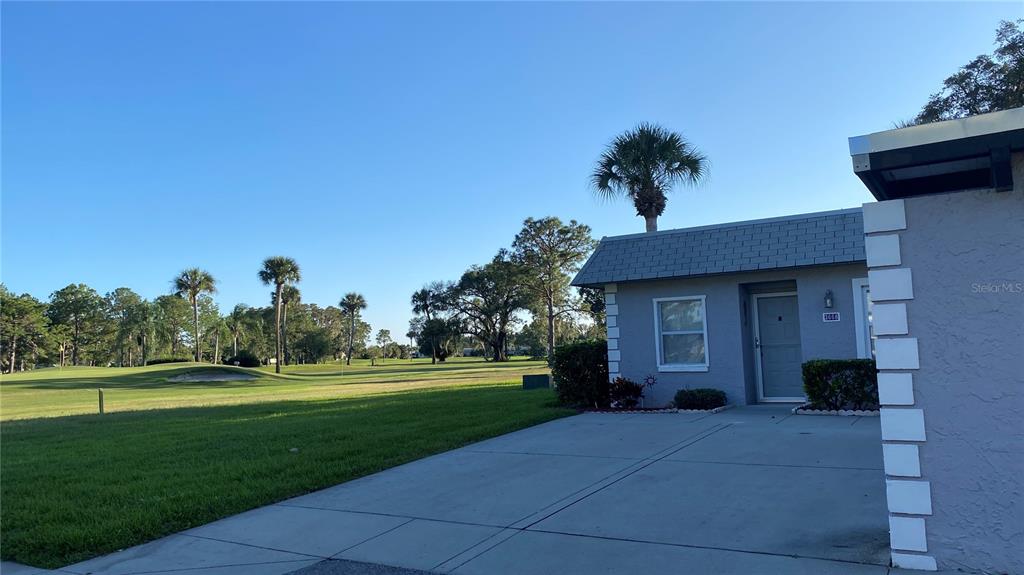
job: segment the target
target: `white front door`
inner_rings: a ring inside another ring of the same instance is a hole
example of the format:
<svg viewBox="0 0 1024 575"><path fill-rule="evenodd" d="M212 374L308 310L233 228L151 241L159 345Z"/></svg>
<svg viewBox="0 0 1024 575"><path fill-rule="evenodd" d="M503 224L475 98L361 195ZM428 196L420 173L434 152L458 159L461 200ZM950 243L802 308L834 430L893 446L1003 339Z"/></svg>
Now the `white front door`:
<svg viewBox="0 0 1024 575"><path fill-rule="evenodd" d="M797 295L793 292L785 293L759 294L753 296L755 360L758 380L758 400L769 402L795 402L805 400L802 381L802 356Z"/></svg>

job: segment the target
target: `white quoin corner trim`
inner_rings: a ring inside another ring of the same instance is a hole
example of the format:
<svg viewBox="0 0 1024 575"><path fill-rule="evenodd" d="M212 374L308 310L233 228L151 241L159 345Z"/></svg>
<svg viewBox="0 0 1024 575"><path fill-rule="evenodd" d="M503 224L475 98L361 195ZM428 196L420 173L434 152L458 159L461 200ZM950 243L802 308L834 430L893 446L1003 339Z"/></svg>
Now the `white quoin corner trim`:
<svg viewBox="0 0 1024 575"><path fill-rule="evenodd" d="M613 380L621 375L619 369L619 362L621 358L621 353L619 349L618 305L617 300L618 291L617 284L612 283L604 285L604 293L606 318L608 362L609 381Z"/></svg>
<svg viewBox="0 0 1024 575"><path fill-rule="evenodd" d="M913 371L920 368L919 344L907 315L911 315L914 291L912 270L903 264L900 233L908 228L904 200L892 200L863 204L866 255L871 298L873 305L873 325L878 382L887 506L889 513L891 559L893 567L933 571L937 569L935 558L925 554L928 550L926 520L932 513L933 506L930 483L922 474L920 462L920 447L926 443L925 413L921 408L914 408L915 400Z"/></svg>

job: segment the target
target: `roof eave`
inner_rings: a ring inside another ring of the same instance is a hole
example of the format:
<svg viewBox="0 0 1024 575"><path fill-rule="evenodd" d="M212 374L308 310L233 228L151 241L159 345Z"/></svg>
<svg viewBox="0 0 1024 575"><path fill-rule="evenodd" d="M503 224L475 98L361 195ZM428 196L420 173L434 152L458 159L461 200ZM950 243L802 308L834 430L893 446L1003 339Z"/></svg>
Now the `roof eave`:
<svg viewBox="0 0 1024 575"><path fill-rule="evenodd" d="M1012 188L1011 153L1024 150L1024 107L965 118L887 131L850 138L849 145L854 171L877 200L886 200L969 189L988 188L1004 191Z"/></svg>
<svg viewBox="0 0 1024 575"><path fill-rule="evenodd" d="M854 259L849 260L774 267L769 268L720 271L698 274L662 276L662 277L608 279L598 281L590 281L577 284L575 279L569 284L575 287L602 288L609 284L616 284L658 281L685 280L704 278L710 277L780 271L849 265L866 264L866 258Z"/></svg>

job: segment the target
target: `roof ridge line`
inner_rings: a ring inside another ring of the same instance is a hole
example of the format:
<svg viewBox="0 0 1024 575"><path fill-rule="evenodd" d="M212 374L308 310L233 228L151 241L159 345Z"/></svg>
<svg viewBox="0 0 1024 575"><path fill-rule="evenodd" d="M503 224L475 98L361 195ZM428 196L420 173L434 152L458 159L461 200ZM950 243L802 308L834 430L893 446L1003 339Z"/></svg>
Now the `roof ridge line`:
<svg viewBox="0 0 1024 575"><path fill-rule="evenodd" d="M765 218L683 228L679 228L654 232L646 232L613 236L603 236L600 241L614 241L663 236L716 229L724 229L749 225L808 219L847 214L862 213L862 207L854 207L840 209L800 214L795 214Z"/></svg>

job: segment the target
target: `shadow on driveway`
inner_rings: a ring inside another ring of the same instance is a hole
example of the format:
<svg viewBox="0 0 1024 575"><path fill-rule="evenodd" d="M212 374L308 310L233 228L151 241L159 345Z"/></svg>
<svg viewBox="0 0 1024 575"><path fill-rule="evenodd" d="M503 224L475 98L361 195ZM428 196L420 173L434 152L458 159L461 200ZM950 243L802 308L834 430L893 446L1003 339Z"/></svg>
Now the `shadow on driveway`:
<svg viewBox="0 0 1024 575"><path fill-rule="evenodd" d="M217 566L205 560L185 561L182 546L193 540L211 547L204 552L222 566L246 564L262 573L357 573L406 574L385 567L460 574L728 573L887 574L890 558L878 418L792 416L785 406L755 406L729 410L716 414L585 414L536 426L183 532L175 549L134 552L131 559L106 556L69 568L72 572L125 573L173 568L204 572ZM279 554L272 559L254 562L252 550Z"/></svg>

